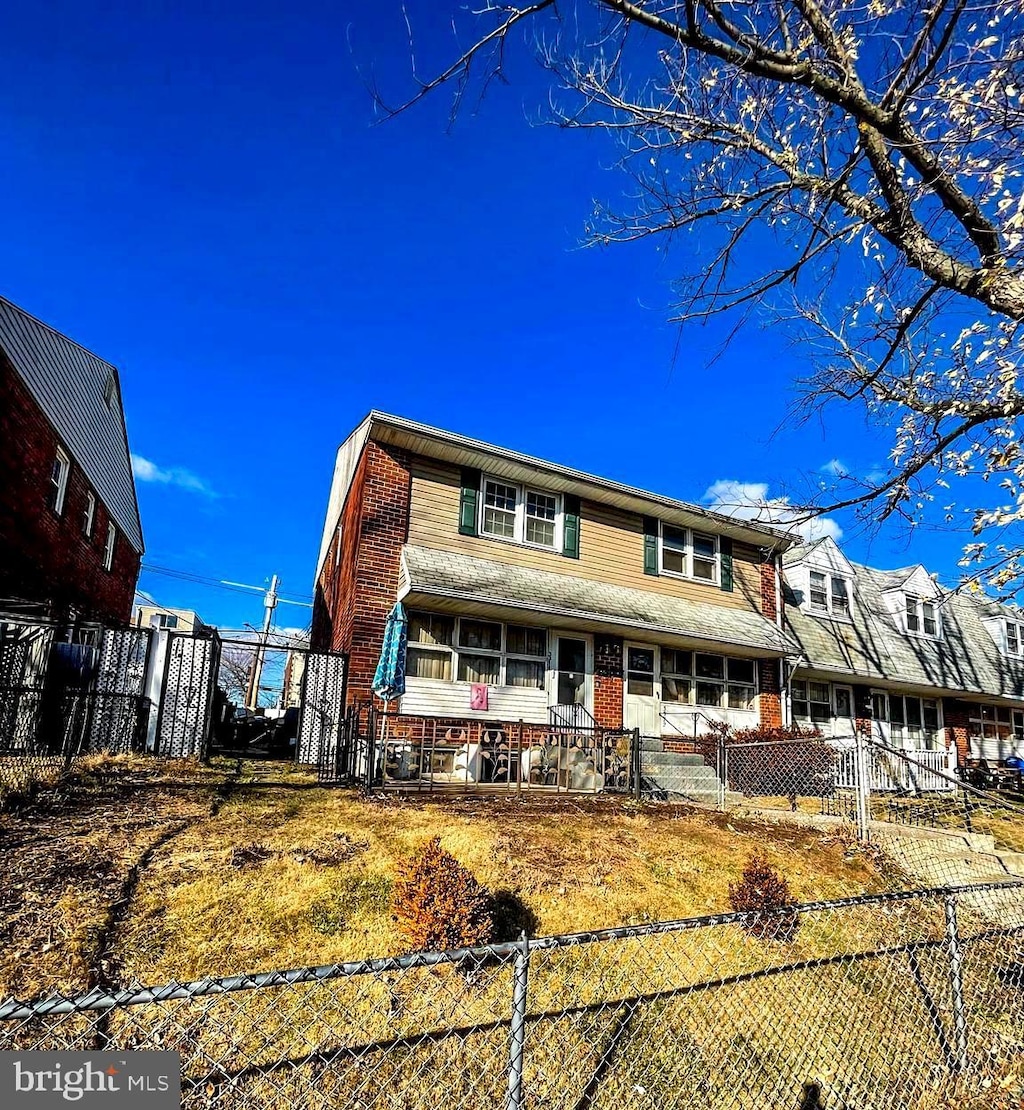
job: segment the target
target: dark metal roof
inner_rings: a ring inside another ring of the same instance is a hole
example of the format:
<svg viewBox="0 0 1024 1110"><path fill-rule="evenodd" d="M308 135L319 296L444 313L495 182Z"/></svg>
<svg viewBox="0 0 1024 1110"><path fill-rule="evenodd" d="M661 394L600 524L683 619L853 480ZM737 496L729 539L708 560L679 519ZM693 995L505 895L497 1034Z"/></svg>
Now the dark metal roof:
<svg viewBox="0 0 1024 1110"><path fill-rule="evenodd" d="M126 540L136 552L143 553L143 539L116 368L0 296L0 346L50 422L68 453L75 459Z"/></svg>

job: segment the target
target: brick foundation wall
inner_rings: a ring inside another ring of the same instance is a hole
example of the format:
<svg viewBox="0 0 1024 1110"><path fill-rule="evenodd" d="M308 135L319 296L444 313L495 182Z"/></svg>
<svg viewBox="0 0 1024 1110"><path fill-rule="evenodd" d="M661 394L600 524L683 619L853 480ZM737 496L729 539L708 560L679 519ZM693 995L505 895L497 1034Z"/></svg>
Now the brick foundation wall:
<svg viewBox="0 0 1024 1110"><path fill-rule="evenodd" d="M957 763L962 766L966 763L969 753L969 706L967 702L952 698L943 698L943 718L947 742L947 746L955 746L957 754Z"/></svg>
<svg viewBox="0 0 1024 1110"><path fill-rule="evenodd" d="M608 728L621 728L623 723L623 640L620 636L596 635L594 642L595 675L594 680L594 716L598 725Z"/></svg>
<svg viewBox="0 0 1024 1110"><path fill-rule="evenodd" d="M328 649L349 652L348 702L369 699L372 681L381 650L385 620L396 599L399 581L401 549L407 538L411 484L407 452L369 441L364 449L342 513L340 534L333 538L316 588L311 643L316 650ZM335 566L338 541L342 547Z"/></svg>
<svg viewBox="0 0 1024 1110"><path fill-rule="evenodd" d="M90 485L78 462L67 453L71 462L62 512L59 516L50 506L52 467L60 441L48 420L5 356L0 351L0 552L0 608L5 598L27 600L45 605L53 617L64 621L73 608L82 619L128 624L142 556L133 550L118 527L112 570L103 569L103 559L109 515L97 495L92 536L84 536L83 521ZM111 450L123 450L122 444L111 444Z"/></svg>
<svg viewBox="0 0 1024 1110"><path fill-rule="evenodd" d="M760 725L764 728L782 728L782 709L780 675L780 663L776 660L758 660Z"/></svg>

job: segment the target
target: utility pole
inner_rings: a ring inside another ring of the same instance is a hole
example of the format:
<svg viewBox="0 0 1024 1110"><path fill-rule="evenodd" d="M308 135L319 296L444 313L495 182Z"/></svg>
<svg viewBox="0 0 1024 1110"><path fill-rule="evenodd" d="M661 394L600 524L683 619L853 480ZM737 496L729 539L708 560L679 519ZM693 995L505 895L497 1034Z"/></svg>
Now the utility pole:
<svg viewBox="0 0 1024 1110"><path fill-rule="evenodd" d="M274 611L278 603L277 588L279 580L278 575L274 574L264 599L265 614L263 626L258 646L252 660L246 694L245 708L255 710L258 706L259 690L266 648L273 619Z"/></svg>

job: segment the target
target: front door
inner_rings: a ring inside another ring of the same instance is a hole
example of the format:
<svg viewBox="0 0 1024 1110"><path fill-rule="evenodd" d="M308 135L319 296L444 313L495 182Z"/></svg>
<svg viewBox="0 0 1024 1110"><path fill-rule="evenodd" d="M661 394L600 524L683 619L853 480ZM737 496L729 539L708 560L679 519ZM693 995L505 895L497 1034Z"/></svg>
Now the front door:
<svg viewBox="0 0 1024 1110"><path fill-rule="evenodd" d="M642 736L661 736L661 701L658 674L657 647L628 643L625 647L624 662L624 724L626 728L638 728Z"/></svg>
<svg viewBox="0 0 1024 1110"><path fill-rule="evenodd" d="M834 707L834 728L833 735L837 738L855 738L855 716L852 686L833 685Z"/></svg>
<svg viewBox="0 0 1024 1110"><path fill-rule="evenodd" d="M554 665L550 695L550 705L564 707L562 713L568 725L581 723L570 719L573 715L573 707L581 707L589 715L592 711L590 672L593 668L590 664L591 645L588 637L557 634L554 638Z"/></svg>

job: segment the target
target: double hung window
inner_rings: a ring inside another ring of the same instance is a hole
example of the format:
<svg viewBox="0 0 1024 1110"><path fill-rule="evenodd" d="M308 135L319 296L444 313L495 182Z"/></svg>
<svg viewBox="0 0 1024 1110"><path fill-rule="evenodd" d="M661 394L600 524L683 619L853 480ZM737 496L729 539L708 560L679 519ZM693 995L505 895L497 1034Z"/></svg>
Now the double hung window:
<svg viewBox="0 0 1024 1110"><path fill-rule="evenodd" d="M720 575L720 554L718 537L689 529L661 523L661 542L660 569L663 574L691 577L709 583L718 583Z"/></svg>
<svg viewBox="0 0 1024 1110"><path fill-rule="evenodd" d="M116 538L116 529L113 523L108 523L107 530L107 535L104 550L103 565L105 570L109 571L112 569Z"/></svg>
<svg viewBox="0 0 1024 1110"><path fill-rule="evenodd" d="M557 549L562 525L562 508L560 495L537 490L496 479L484 478L480 528L482 535L553 550Z"/></svg>
<svg viewBox="0 0 1024 1110"><path fill-rule="evenodd" d="M58 448L55 455L51 471L49 498L50 506L57 515L62 515L64 506L70 469L70 460L63 450Z"/></svg>
<svg viewBox="0 0 1024 1110"><path fill-rule="evenodd" d="M840 575L829 575L821 571L811 570L809 576L808 602L810 610L847 618L850 614L850 590L848 581Z"/></svg>
<svg viewBox="0 0 1024 1110"><path fill-rule="evenodd" d="M1024 651L1024 624L1010 620L1006 620L1005 625L1005 635L1006 653L1013 655L1021 655Z"/></svg>
<svg viewBox="0 0 1024 1110"><path fill-rule="evenodd" d="M939 620L938 609L934 602L914 597L909 596L905 597L905 615L906 631L911 634L920 635L931 638L937 638L939 634Z"/></svg>

